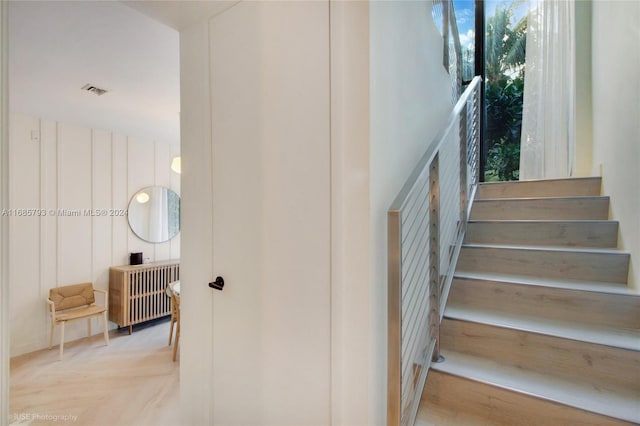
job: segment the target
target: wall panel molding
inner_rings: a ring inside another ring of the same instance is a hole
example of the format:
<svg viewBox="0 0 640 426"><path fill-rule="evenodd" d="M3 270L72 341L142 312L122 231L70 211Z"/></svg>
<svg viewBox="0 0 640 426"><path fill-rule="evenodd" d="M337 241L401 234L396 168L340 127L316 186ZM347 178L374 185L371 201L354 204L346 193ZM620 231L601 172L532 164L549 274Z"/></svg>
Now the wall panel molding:
<svg viewBox="0 0 640 426"><path fill-rule="evenodd" d="M20 311L20 318L15 317L16 311L11 313L11 357L48 347L49 318L45 302L49 289L56 286L91 281L97 288L108 289L108 266L127 264L130 249L143 247L144 257L154 262L179 257L179 246L172 242L155 245L141 241L130 231L126 216L96 216L96 209L127 209L132 192L138 190L139 185L166 185L178 190L171 182L170 167L161 158L180 149L178 144L173 145L131 138L111 132L15 114L11 114L12 132L9 141L12 168L9 173L9 183L12 189L9 208L38 209L48 212L44 216L29 219L12 217L12 230L9 236L9 250L16 255L12 262L11 283L12 301L17 301ZM65 333L68 341L86 336L86 323L70 323ZM93 331L100 331L99 320L95 320ZM61 208L78 216L61 215Z"/></svg>

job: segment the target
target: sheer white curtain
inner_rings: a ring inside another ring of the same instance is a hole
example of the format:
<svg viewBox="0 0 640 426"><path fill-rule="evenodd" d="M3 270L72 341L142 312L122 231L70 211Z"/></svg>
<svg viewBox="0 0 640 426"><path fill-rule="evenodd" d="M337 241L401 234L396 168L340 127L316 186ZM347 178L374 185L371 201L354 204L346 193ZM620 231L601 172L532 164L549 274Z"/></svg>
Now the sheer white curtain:
<svg viewBox="0 0 640 426"><path fill-rule="evenodd" d="M149 236L151 240L157 242L169 240L168 231L168 225L169 221L168 214L168 193L167 188L156 186L151 188L151 199L149 207Z"/></svg>
<svg viewBox="0 0 640 426"><path fill-rule="evenodd" d="M531 0L527 28L526 61L520 167L520 180L571 176L573 172L575 144L575 39L574 0Z"/></svg>

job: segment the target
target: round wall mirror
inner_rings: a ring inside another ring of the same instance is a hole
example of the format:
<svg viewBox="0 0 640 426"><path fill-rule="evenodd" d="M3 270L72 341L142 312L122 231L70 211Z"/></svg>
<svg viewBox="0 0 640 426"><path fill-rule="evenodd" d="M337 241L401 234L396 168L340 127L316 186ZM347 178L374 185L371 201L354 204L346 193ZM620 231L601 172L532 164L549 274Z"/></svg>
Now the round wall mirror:
<svg viewBox="0 0 640 426"><path fill-rule="evenodd" d="M142 189L133 195L129 204L128 211L128 218L129 224L133 232L141 239L153 243L159 243L168 241L176 235L180 229L180 198L178 194L172 190L168 188L160 186L150 186Z"/></svg>

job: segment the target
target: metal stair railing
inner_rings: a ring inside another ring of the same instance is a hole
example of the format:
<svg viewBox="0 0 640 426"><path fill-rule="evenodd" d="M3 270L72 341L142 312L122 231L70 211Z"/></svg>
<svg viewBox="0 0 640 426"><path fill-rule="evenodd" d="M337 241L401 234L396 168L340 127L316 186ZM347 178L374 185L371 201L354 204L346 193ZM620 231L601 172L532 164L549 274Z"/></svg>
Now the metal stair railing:
<svg viewBox="0 0 640 426"><path fill-rule="evenodd" d="M387 424L391 426L408 426L414 424L422 391L430 364L439 360L439 328L469 215L471 204L478 182L478 167L480 140L480 77L476 76L459 99L444 127L438 134L411 174L388 211L388 373Z"/></svg>

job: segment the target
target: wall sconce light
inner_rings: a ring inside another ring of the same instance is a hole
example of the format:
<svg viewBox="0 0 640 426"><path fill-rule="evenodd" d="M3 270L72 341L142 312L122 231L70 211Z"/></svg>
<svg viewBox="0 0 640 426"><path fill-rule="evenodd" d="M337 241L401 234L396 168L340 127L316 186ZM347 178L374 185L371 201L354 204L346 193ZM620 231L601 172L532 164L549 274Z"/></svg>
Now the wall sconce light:
<svg viewBox="0 0 640 426"><path fill-rule="evenodd" d="M181 157L179 156L177 156L173 158L171 164L171 169L175 172L179 174L181 174Z"/></svg>
<svg viewBox="0 0 640 426"><path fill-rule="evenodd" d="M143 204L149 201L150 197L149 196L146 192L141 192L135 196L138 203Z"/></svg>

